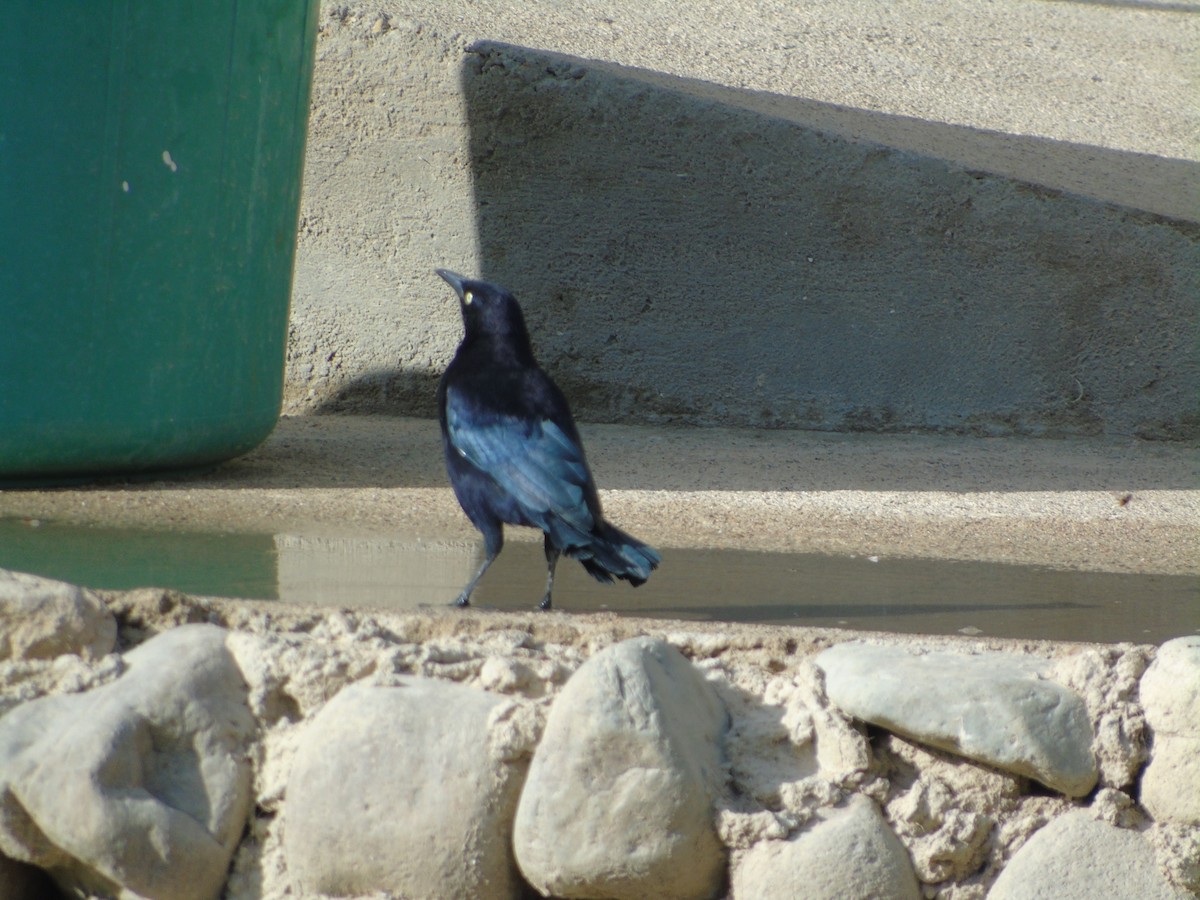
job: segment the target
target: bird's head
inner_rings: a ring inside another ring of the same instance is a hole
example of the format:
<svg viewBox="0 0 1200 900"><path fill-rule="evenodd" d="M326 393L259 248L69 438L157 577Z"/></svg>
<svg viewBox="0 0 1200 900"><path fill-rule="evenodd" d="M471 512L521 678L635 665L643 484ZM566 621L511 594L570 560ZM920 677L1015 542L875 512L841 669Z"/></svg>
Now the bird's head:
<svg viewBox="0 0 1200 900"><path fill-rule="evenodd" d="M435 272L452 287L459 298L465 333L465 340L483 339L490 340L509 347L516 353L531 353L529 339L522 312L514 296L505 289L484 281L469 279L448 270L438 268Z"/></svg>

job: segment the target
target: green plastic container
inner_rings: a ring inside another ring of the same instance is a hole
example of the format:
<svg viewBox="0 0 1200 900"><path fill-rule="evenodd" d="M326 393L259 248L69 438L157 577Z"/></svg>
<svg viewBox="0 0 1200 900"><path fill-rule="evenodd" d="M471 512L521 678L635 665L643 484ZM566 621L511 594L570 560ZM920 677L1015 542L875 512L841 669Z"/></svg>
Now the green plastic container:
<svg viewBox="0 0 1200 900"><path fill-rule="evenodd" d="M290 291L318 8L318 0L207 0L197 3L78 0L9 16L0 34L0 480L59 479L203 466L246 452L269 435L280 413Z"/></svg>

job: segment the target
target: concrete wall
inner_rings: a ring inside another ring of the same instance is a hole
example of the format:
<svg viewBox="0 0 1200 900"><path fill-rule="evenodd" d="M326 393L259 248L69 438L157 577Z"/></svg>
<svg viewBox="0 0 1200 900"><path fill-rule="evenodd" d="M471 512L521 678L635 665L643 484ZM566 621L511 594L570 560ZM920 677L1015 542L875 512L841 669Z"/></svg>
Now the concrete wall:
<svg viewBox="0 0 1200 900"><path fill-rule="evenodd" d="M981 131L744 90L506 44L442 36L416 22L358 16L342 8L325 21L319 47L288 369L287 408L431 415L434 386L460 335L456 305L431 269L441 265L501 282L522 300L541 360L567 391L581 420L883 431L929 430L982 434L1126 434L1167 439L1200 437L1200 224L1177 216L1183 205L1147 192L1147 210L1117 205L1137 198L1071 172L1094 172L1096 153L1107 154L1109 171L1135 171L1148 160L1137 154ZM1024 161L1042 183L1011 177Z"/></svg>

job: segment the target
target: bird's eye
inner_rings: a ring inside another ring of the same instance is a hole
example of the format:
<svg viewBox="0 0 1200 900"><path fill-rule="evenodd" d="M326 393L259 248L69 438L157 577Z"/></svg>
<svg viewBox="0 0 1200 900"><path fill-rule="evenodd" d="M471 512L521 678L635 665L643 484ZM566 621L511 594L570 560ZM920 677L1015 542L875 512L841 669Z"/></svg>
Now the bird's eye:
<svg viewBox="0 0 1200 900"><path fill-rule="evenodd" d="M468 290L463 293L463 299L465 304L469 305L473 302L474 298L474 293Z"/></svg>

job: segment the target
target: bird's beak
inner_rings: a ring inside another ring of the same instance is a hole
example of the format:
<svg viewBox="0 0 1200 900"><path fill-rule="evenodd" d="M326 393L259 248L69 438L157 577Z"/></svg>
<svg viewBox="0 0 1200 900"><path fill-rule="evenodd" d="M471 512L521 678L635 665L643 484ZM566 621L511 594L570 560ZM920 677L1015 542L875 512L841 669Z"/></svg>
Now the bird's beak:
<svg viewBox="0 0 1200 900"><path fill-rule="evenodd" d="M464 296L464 283L466 280L464 277L446 269L439 268L435 270L437 274L449 284L457 294L461 301Z"/></svg>

